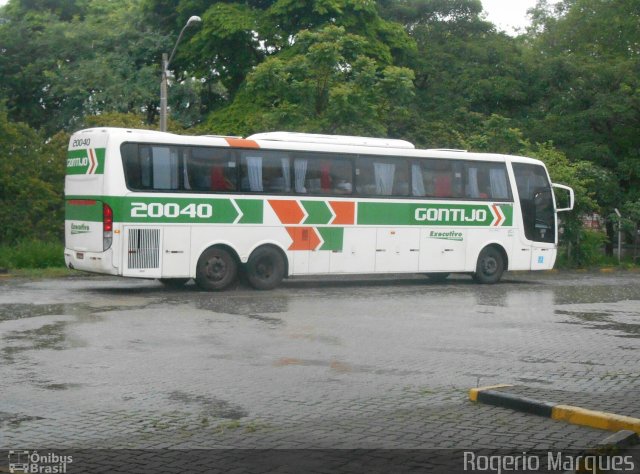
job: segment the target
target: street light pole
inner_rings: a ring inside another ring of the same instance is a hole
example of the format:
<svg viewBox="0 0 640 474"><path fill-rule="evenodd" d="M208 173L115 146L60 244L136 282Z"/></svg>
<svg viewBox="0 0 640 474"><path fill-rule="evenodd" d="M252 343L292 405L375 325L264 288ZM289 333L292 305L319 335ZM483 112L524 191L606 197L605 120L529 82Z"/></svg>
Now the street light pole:
<svg viewBox="0 0 640 474"><path fill-rule="evenodd" d="M621 242L622 244L621 235L622 221L621 214L617 208L613 208L618 218L618 262L620 265L621 261L621 246L622 248Z"/></svg>
<svg viewBox="0 0 640 474"><path fill-rule="evenodd" d="M168 68L175 54L177 48L187 27L194 23L198 23L202 21L199 16L191 16L182 29L174 46L170 56L168 58L166 53L162 53L162 63L161 65L162 69L160 95L160 131L165 132L167 131L167 119L168 115L167 100L167 86Z"/></svg>

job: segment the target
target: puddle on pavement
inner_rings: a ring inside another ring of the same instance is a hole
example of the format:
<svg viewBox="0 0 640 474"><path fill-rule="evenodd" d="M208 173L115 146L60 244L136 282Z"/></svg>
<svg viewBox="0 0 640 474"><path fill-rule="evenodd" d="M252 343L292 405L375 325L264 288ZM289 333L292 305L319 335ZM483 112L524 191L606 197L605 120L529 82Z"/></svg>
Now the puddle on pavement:
<svg viewBox="0 0 640 474"><path fill-rule="evenodd" d="M271 328L282 326L285 321L270 314L284 313L289 310L288 298L283 296L276 296L271 298L243 297L223 297L217 296L198 299L195 303L197 309L219 313L237 315L246 317L252 320L267 324Z"/></svg>
<svg viewBox="0 0 640 474"><path fill-rule="evenodd" d="M78 303L65 303L63 304L0 304L0 322L44 316L61 315L67 315L76 316L82 321L84 320L89 321L93 320L98 321L102 319L95 314L124 309L120 305L100 306ZM138 307L142 308L147 306L143 304Z"/></svg>
<svg viewBox="0 0 640 474"><path fill-rule="evenodd" d="M207 396L199 395L195 395L180 391L174 391L168 394L169 400L186 404L195 405L199 405L203 411L203 415L209 416L213 418L238 419L248 416L248 412L238 405L233 404L225 400Z"/></svg>
<svg viewBox="0 0 640 474"><path fill-rule="evenodd" d="M6 331L1 334L0 359L8 363L15 363L15 356L22 352L34 350L61 350L85 346L81 342L73 338L69 338L67 332L67 326L79 323L103 321L104 317L96 314L119 309L115 307L105 307L95 308L85 304L1 304L0 309L0 323L10 321L47 316L62 316L68 319L49 322L33 328Z"/></svg>
<svg viewBox="0 0 640 474"><path fill-rule="evenodd" d="M73 347L78 347L82 346L67 339L66 334L66 326L70 323L67 321L57 321L57 322L43 325L37 328L19 331L11 331L4 334L2 338L4 342L3 346L0 350L0 358L8 363L14 363L16 355L24 351L39 350L61 350Z"/></svg>
<svg viewBox="0 0 640 474"><path fill-rule="evenodd" d="M522 362L527 363L556 363L557 361L553 359L539 358L540 357L530 356L525 356L518 359Z"/></svg>
<svg viewBox="0 0 640 474"><path fill-rule="evenodd" d="M86 309L83 305L71 304L0 304L0 322L5 321L44 316L70 314L75 314L86 313Z"/></svg>
<svg viewBox="0 0 640 474"><path fill-rule="evenodd" d="M217 294L215 297L203 298L197 300L195 304L198 309L212 311L218 313L235 314L244 316L279 313L287 312L289 308L288 298L283 296L277 296L272 298L256 297L221 297Z"/></svg>
<svg viewBox="0 0 640 474"><path fill-rule="evenodd" d="M640 287L636 284L625 284L617 286L613 285L607 286L591 286L587 285L583 286L558 286L554 288L555 300L556 304L581 304L604 303L615 303L624 300L631 300L640 299Z"/></svg>
<svg viewBox="0 0 640 474"><path fill-rule="evenodd" d="M569 324L580 325L590 329L594 329L602 331L615 331L622 334L615 334L616 337L629 338L640 338L640 314L636 312L635 316L638 323L632 323L616 320L616 318L624 317L630 314L625 311L619 311L613 310L609 313L605 312L573 311L569 310L555 310L556 314L571 317L571 320L559 321L563 324Z"/></svg>
<svg viewBox="0 0 640 474"><path fill-rule="evenodd" d="M9 426L14 428L19 427L22 423L31 421L35 421L45 419L42 417L25 415L23 414L14 413L0 412L0 427Z"/></svg>
<svg viewBox="0 0 640 474"><path fill-rule="evenodd" d="M41 388L48 390L58 391L62 391L77 388L83 387L83 384L71 383L44 383L37 385Z"/></svg>
<svg viewBox="0 0 640 474"><path fill-rule="evenodd" d="M247 314L249 315L245 315L250 319L256 320L267 323L271 325L279 325L283 324L283 320L279 318L270 317L257 314Z"/></svg>

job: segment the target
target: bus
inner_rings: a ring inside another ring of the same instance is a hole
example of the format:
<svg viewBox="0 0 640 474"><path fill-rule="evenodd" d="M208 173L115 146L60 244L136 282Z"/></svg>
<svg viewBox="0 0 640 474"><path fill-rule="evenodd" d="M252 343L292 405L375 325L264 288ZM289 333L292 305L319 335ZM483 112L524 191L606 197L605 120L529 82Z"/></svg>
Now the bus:
<svg viewBox="0 0 640 474"><path fill-rule="evenodd" d="M558 213L573 209L574 195L572 188L551 182L543 162L532 158L444 149L417 149L407 140L282 132L257 133L246 138L226 136L182 136L163 132L118 128L93 128L76 132L70 139L65 180L65 261L68 268L103 274L159 280L170 288L180 286L193 279L202 290L222 290L234 284L241 271L253 288L264 290L275 288L284 278L303 275L420 273L436 281L445 279L451 273L467 273L481 284L497 283L506 270L545 270L553 268L558 244ZM557 208L554 188L564 195L565 208Z"/></svg>

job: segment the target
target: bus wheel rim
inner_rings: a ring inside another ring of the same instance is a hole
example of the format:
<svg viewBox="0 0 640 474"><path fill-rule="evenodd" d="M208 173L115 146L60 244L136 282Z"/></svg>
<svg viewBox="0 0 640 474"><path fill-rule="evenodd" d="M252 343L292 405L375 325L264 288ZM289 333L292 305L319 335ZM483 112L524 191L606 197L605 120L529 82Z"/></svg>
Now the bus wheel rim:
<svg viewBox="0 0 640 474"><path fill-rule="evenodd" d="M487 275L491 275L495 273L497 270L498 265L497 264L496 260L492 257L487 257L483 260L482 265L483 273Z"/></svg>
<svg viewBox="0 0 640 474"><path fill-rule="evenodd" d="M227 266L225 262L222 258L216 256L211 258L207 263L207 277L212 280L220 280L224 278L227 272Z"/></svg>
<svg viewBox="0 0 640 474"><path fill-rule="evenodd" d="M273 272L273 264L269 258L263 258L257 263L256 268L256 274L259 278L264 279L269 279Z"/></svg>

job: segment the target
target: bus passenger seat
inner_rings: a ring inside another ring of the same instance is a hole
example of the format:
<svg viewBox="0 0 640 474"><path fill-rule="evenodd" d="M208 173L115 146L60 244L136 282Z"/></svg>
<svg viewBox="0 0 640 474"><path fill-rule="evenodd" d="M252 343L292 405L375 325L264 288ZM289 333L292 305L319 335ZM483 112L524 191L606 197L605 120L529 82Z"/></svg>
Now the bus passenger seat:
<svg viewBox="0 0 640 474"><path fill-rule="evenodd" d="M450 175L440 175L435 177L435 186L434 195L437 197L451 197L452 194L451 177Z"/></svg>

